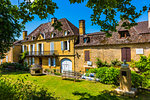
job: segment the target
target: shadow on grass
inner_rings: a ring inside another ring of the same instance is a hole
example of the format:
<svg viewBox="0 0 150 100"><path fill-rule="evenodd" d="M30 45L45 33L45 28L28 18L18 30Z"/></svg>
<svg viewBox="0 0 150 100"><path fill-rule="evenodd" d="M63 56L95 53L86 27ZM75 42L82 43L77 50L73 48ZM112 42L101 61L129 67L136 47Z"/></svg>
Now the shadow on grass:
<svg viewBox="0 0 150 100"><path fill-rule="evenodd" d="M133 98L134 97L130 97L118 95L116 94L112 91L105 90L101 92L97 95L95 96L93 96L90 94L86 92L82 93L81 93L77 91L73 93L73 95L78 96L82 97L78 100L150 100L150 92L144 91L140 91L137 95L137 96Z"/></svg>
<svg viewBox="0 0 150 100"><path fill-rule="evenodd" d="M29 74L29 71L2 71L0 74L3 75L14 75L25 74Z"/></svg>
<svg viewBox="0 0 150 100"><path fill-rule="evenodd" d="M68 78L63 78L62 80L74 81L74 79ZM75 80L75 82L82 82L84 80Z"/></svg>

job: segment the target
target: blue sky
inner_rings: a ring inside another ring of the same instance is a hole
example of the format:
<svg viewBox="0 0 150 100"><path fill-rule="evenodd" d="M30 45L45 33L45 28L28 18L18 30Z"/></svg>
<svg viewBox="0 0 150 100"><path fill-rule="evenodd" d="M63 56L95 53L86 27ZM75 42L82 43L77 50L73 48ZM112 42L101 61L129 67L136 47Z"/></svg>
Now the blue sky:
<svg viewBox="0 0 150 100"><path fill-rule="evenodd" d="M53 0L53 2L56 2L58 7L60 8L58 9L56 9L55 14L54 14L57 19L66 18L72 23L76 26L78 27L79 25L79 20L83 19L87 22L85 22L86 28L86 33L89 33L96 32L100 31L100 26L96 25L92 26L91 24L92 24L90 17L91 13L92 15L92 11L91 9L86 7L86 2L79 4L70 4L69 0ZM41 20L41 19L36 16L34 20L30 22L26 23L25 28L26 26L25 30L28 31L28 35L30 33L41 24L44 23L48 22L48 18L46 19ZM132 0L132 4L136 6L138 12L144 5L147 5L148 7L149 0ZM147 11L141 16L139 16L141 17L135 20L138 22L142 21L146 21L148 20L148 16ZM13 4L17 4L17 1L19 0L11 0ZM50 15L49 18L50 19L54 16ZM22 35L21 35L19 39L22 39ZM118 21L120 20L118 17ZM85 0L87 1L89 0Z"/></svg>

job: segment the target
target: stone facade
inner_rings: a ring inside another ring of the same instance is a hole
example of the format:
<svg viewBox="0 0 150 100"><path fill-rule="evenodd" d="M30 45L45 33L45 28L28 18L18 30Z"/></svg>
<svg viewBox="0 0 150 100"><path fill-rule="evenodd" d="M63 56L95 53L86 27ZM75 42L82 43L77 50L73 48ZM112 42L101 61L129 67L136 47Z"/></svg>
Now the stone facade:
<svg viewBox="0 0 150 100"><path fill-rule="evenodd" d="M121 61L121 48L126 47L130 47L131 49L131 59L135 60L135 61L139 60L140 56L143 55L147 56L150 55L150 43L144 43L140 44L132 44L116 45L110 45L96 46L78 47L80 48L76 47L75 50L75 55L76 53L75 60L75 66L76 70L81 71L85 71L86 68L94 68L96 67L96 63L94 63L98 60L95 58L98 58L102 60L103 61L107 61L109 63L113 60L117 59ZM88 66L87 63L84 59L85 57L84 52L85 50L89 50L90 52L90 61L92 62L92 66ZM145 54L136 54L136 49L140 49L138 48L143 48L143 53Z"/></svg>
<svg viewBox="0 0 150 100"><path fill-rule="evenodd" d="M15 45L9 49L11 50L9 51L4 55L6 55L5 58L1 59L0 64L7 62L11 62L11 63L15 62L19 62L19 59L21 51L21 45L17 45L13 44Z"/></svg>

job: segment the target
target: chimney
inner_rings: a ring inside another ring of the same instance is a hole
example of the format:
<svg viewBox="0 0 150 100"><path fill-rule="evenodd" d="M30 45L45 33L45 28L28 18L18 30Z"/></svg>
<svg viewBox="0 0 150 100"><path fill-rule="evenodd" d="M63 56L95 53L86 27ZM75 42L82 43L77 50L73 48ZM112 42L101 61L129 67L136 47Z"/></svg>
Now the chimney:
<svg viewBox="0 0 150 100"><path fill-rule="evenodd" d="M57 18L53 17L55 18L51 18L51 24L52 24L57 21Z"/></svg>
<svg viewBox="0 0 150 100"><path fill-rule="evenodd" d="M85 20L79 20L79 33L80 35L84 35L85 33Z"/></svg>
<svg viewBox="0 0 150 100"><path fill-rule="evenodd" d="M23 31L23 39L24 41L27 36L27 31Z"/></svg>
<svg viewBox="0 0 150 100"><path fill-rule="evenodd" d="M149 6L148 15L148 28L150 28L150 8Z"/></svg>

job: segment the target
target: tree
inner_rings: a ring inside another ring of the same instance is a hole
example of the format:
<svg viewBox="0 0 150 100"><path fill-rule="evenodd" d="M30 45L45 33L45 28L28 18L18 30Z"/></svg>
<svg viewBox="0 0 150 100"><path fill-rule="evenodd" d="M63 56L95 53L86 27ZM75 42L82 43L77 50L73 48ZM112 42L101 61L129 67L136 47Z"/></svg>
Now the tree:
<svg viewBox="0 0 150 100"><path fill-rule="evenodd" d="M48 14L49 14L53 15L55 11L58 7L57 7L56 3L52 2L52 0L34 0L34 2L32 2L29 0L25 0L18 5L20 6L14 5L12 5L10 0L0 0L0 56L3 57L5 53L9 50L12 45L15 40L16 42L16 38L20 36L20 32L24 29L24 26L26 22L31 21L34 19L34 15L38 15L41 19L47 18Z"/></svg>
<svg viewBox="0 0 150 100"><path fill-rule="evenodd" d="M58 7L57 7L56 3L52 2L52 0L25 0L18 5L20 6L12 5L10 1L11 0L0 0L0 47L0 54L2 55L7 52L12 44L12 43L17 39L15 38L20 36L20 33L24 28L25 23L34 19L34 15L38 15L41 19L47 18L48 14L49 14L53 15L55 11ZM87 5L85 5L93 10L93 14L91 15L91 19L93 23L93 24L97 24L100 26L101 26L102 31L106 32L107 37L108 36L111 36L111 32L116 31L116 26L118 26L118 23L116 19L116 15L119 14L121 20L128 20L131 22L129 23L123 23L123 25L122 26L126 28L130 28L138 23L135 22L135 19L139 17L143 12L147 10L147 7L145 6L144 5L143 9L138 12L136 12L136 7L131 4L131 1L133 0L88 0ZM87 0L69 0L71 4L72 3L81 3ZM61 25L62 24L58 22L53 25L53 26L59 30L62 30L59 28ZM101 15L105 15L105 17L103 21Z"/></svg>
<svg viewBox="0 0 150 100"><path fill-rule="evenodd" d="M128 29L132 27L133 26L137 25L137 22L136 24L135 19L139 17L144 12L148 9L146 8L148 7L144 6L143 9L138 12L136 11L136 7L133 5L131 3L132 0L88 0L87 5L85 5L93 10L93 15L92 13L91 18L92 24L96 24L100 26L101 26L101 31L107 32L106 33L107 36L111 36L111 32L117 31L116 28L117 25L118 27L118 21L116 20L116 16L117 14L120 15L120 19L123 20L128 20L131 22L129 23L124 22L122 26ZM70 3L81 3L87 0L70 0ZM104 21L101 16L104 15Z"/></svg>

